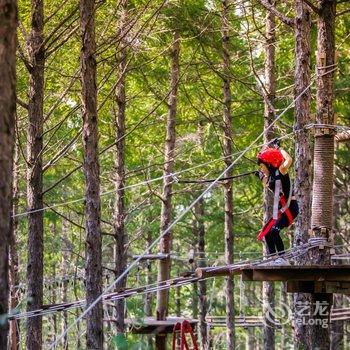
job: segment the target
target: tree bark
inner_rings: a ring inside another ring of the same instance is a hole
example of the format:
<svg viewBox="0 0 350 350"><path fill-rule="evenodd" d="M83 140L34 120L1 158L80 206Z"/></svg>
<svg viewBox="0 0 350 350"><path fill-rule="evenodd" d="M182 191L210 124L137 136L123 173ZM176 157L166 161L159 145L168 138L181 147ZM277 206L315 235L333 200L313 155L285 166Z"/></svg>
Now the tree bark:
<svg viewBox="0 0 350 350"><path fill-rule="evenodd" d="M331 324L331 350L338 350L343 349L344 333L344 320L334 321ZM348 198L344 200L335 200L334 204L333 219L333 225L336 232L339 232L343 226L339 219L342 217L341 208L347 209L346 205ZM333 294L333 309L345 307L344 296L341 294ZM334 196L335 198L348 186L345 184L349 183L347 180L347 173L343 178L345 183L338 187L334 183ZM345 242L339 234L336 238L335 243L341 245ZM337 176L344 172L342 171L337 172L337 168L334 175ZM342 261L335 261L339 264L342 264Z"/></svg>
<svg viewBox="0 0 350 350"><path fill-rule="evenodd" d="M124 189L125 183L125 122L126 100L126 94L125 90L127 62L127 46L124 39L127 21L127 0L123 0L120 5L122 13L119 21L118 36L119 49L118 58L119 65L118 65L116 93L116 102L118 108L116 118L116 152L115 167L116 175L115 184L116 196L114 208L114 219L115 255L115 271L117 279L125 270L127 263L126 247L127 239L125 228L125 193ZM124 334L125 330L125 324L124 320L125 310L125 302L123 298L115 302L116 320L116 328L117 334ZM116 287L116 291L120 291L126 287L127 279L124 277Z"/></svg>
<svg viewBox="0 0 350 350"><path fill-rule="evenodd" d="M83 137L84 159L85 193L85 220L86 242L86 263L85 270L87 307L97 298L101 295L102 291L101 237L100 218L100 192L98 145L97 91L96 84L96 66L95 53L96 49L95 36L95 17L94 0L80 0L81 34L82 45L81 56L82 111L83 115ZM102 304L100 301L87 315L87 322L86 345L87 349L102 349L103 345L103 311Z"/></svg>
<svg viewBox="0 0 350 350"><path fill-rule="evenodd" d="M11 221L11 232L9 252L9 262L10 302L10 310L15 310L18 306L20 301L19 292L18 286L20 282L19 273L19 263L17 247L18 222L18 218L14 217ZM19 192L19 179L18 175L19 169L19 154L18 135L16 135L15 150L14 155L13 178L13 208L12 213L13 215L17 214L18 210ZM9 347L11 350L15 350L19 349L19 324L20 324L19 320L10 320L10 326Z"/></svg>
<svg viewBox="0 0 350 350"><path fill-rule="evenodd" d="M61 271L63 278L64 276L62 291L62 303L68 302L68 294L67 296L68 290L68 282L65 278L69 273L68 269L69 253L69 246L68 235L67 235L69 228L68 222L66 220L62 220L62 242L63 240L62 246L63 250L61 264ZM62 332L65 332L68 326L68 313L65 311L63 311L62 316ZM62 350L68 350L68 335L65 335L62 341Z"/></svg>
<svg viewBox="0 0 350 350"><path fill-rule="evenodd" d="M0 209L0 307L0 315L8 314L9 286L8 275L9 277L8 253L11 235L12 189L12 184L13 154L15 139L15 134L14 127L15 123L16 101L16 51L17 39L16 35L17 19L17 1L13 0L0 0L0 151L0 200L1 204ZM0 348L5 350L7 346L8 328L8 323L3 321L0 325Z"/></svg>
<svg viewBox="0 0 350 350"><path fill-rule="evenodd" d="M207 350L209 349L206 319L207 311L207 289L206 280L198 282L198 293L199 297L198 300L199 335L199 339L201 346L201 350ZM197 203L194 208L196 220L198 237L198 256L199 258L198 267L206 267L205 254L205 237L204 214L204 201L202 197Z"/></svg>
<svg viewBox="0 0 350 350"><path fill-rule="evenodd" d="M229 0L222 0L221 25L222 42L223 56L223 105L224 109L223 113L224 131L223 151L225 159L225 165L227 169L232 165L232 123L231 100L231 84L230 61L230 43L229 30L230 26L229 17ZM233 210L233 200L232 179L226 181L224 185L224 224L225 246L225 264L233 264L234 260ZM227 330L226 335L227 349L233 350L235 347L234 310L234 280L232 276L226 277L226 322ZM232 177L232 168L225 173L226 177Z"/></svg>
<svg viewBox="0 0 350 350"><path fill-rule="evenodd" d="M264 143L266 144L274 138L274 128L270 126L275 118L275 114L273 107L275 102L276 88L276 65L275 54L276 30L275 15L270 11L268 11L266 17L266 32L265 65L265 83L264 106ZM274 282L263 282L263 315L264 319L263 336L263 345L264 349L274 350L275 346L275 329L271 321L274 321L275 297L275 289ZM264 224L272 217L273 195L268 188L264 188ZM268 253L266 245L264 247L264 254ZM273 1L269 1L270 5L274 3Z"/></svg>
<svg viewBox="0 0 350 350"><path fill-rule="evenodd" d="M161 235L167 230L171 222L172 180L170 176L173 170L176 133L176 116L178 96L179 70L180 38L176 31L173 38L172 51L171 84L171 91L168 102L169 108L166 131L165 154L163 174L164 178L162 198L161 219L160 231ZM166 318L168 309L168 298L169 292L165 290L157 292L157 307L156 316L158 320L162 320ZM157 280L159 283L170 278L170 258L159 261L159 266ZM160 241L159 248L159 252L163 254L167 254L171 252L172 236L171 232L167 232ZM165 350L166 336L156 336L156 350Z"/></svg>
<svg viewBox="0 0 350 350"><path fill-rule="evenodd" d="M304 128L310 121L310 112L311 90L304 91L310 83L310 49L311 16L309 7L305 4L303 0L295 0L295 9L296 13L295 22L295 79L294 98L298 98L295 103L295 107L294 111L295 119L294 129L296 130L295 139L295 162L296 178L294 187L299 206L300 213L296 219L295 224L294 247L306 243L308 239L308 231L310 227L311 209L312 176L311 157L311 151L309 143L309 130ZM309 326L302 321L307 319L307 315L301 315L298 311L298 307L294 307L295 312L294 315L295 319L294 332L294 344L296 349L311 349ZM310 305L312 295L304 293L294 293L294 305ZM307 264L307 256L302 255L296 258L296 264Z"/></svg>
<svg viewBox="0 0 350 350"><path fill-rule="evenodd" d="M57 333L57 316L58 316L55 312L49 320L51 323L52 334L52 338L50 339L50 343L54 343L56 341ZM56 288L54 287L49 287L45 294L51 294L51 298L50 296L49 299L50 304L57 304L57 297ZM51 232L56 236L58 235L57 228L55 224L50 224L50 232ZM50 274L54 280L55 279L57 278L56 271L56 265L52 266L52 271Z"/></svg>
<svg viewBox="0 0 350 350"><path fill-rule="evenodd" d="M290 324L285 324L285 322L282 326L281 333L281 341L280 348L285 349L288 347L288 333L287 328L289 328ZM288 310L290 309L290 305L288 301L287 286L285 282L282 282L281 285L281 302L282 308L284 304L285 306Z"/></svg>
<svg viewBox="0 0 350 350"><path fill-rule="evenodd" d="M153 293L146 293L145 295L144 308L144 312L146 317L151 317L152 315L152 307ZM152 283L153 283L152 272L152 264L150 261L146 261L146 274L145 279L146 277L145 284L148 285ZM147 343L148 349L153 349L154 347L153 336L151 335L147 335ZM147 236L147 246L150 247L152 243L152 231L148 229Z"/></svg>
<svg viewBox="0 0 350 350"><path fill-rule="evenodd" d="M332 227L333 199L334 143L334 130L330 129L322 130L316 129L315 136L314 159L313 193L311 226L316 237L323 237L329 240ZM317 24L318 29L317 44L317 87L316 102L317 108L316 121L320 124L334 124L334 117L333 102L334 96L333 75L335 52L335 28L336 0L319 0L318 3L320 9ZM328 327L323 327L319 325L312 326L312 341L313 347L321 350L330 348L330 329L329 325L330 311L332 300L332 294L320 293L316 293L312 295L312 300L313 312L318 303L325 303L329 306L326 311L326 317L317 312L314 316L315 319L328 320ZM328 249L321 250L315 249L311 254L312 264L330 265L330 255Z"/></svg>
<svg viewBox="0 0 350 350"><path fill-rule="evenodd" d="M330 349L333 350L339 350L343 348L344 332L344 321L340 320L341 321L333 321L331 325L331 340ZM333 302L334 308L342 308L343 306L343 295L341 294L334 294L334 298Z"/></svg>
<svg viewBox="0 0 350 350"><path fill-rule="evenodd" d="M28 211L43 209L43 179L42 160L43 138L43 107L44 85L44 74L45 54L43 44L44 15L43 10L43 0L32 0L31 34L28 41L29 65L30 63L28 117L29 115L27 158L28 165L27 174L27 195ZM28 299L27 306L28 311L41 308L43 300L43 212L39 211L28 215L28 253L27 276L28 283L27 298ZM26 340L28 350L40 350L42 347L42 317L39 316L27 319Z"/></svg>
<svg viewBox="0 0 350 350"><path fill-rule="evenodd" d="M247 331L247 335L246 348L248 350L255 350L256 348L256 343L254 331L255 331L254 327L248 327Z"/></svg>

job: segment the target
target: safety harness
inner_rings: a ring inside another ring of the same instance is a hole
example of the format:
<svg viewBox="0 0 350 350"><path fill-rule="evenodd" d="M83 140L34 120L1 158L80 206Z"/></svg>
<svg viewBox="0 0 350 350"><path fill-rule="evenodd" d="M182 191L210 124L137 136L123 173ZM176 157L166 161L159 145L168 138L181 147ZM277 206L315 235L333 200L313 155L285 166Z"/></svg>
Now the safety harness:
<svg viewBox="0 0 350 350"><path fill-rule="evenodd" d="M259 233L257 237L258 240L262 240L267 234L273 226L282 215L284 212L286 215L288 220L289 226L293 223L294 219L289 207L292 197L292 183L290 179L290 189L288 199L284 195L281 190L282 186L280 176L279 170L276 170L275 175L276 180L275 181L274 197L273 210L273 215L263 227ZM281 209L277 208L281 207Z"/></svg>

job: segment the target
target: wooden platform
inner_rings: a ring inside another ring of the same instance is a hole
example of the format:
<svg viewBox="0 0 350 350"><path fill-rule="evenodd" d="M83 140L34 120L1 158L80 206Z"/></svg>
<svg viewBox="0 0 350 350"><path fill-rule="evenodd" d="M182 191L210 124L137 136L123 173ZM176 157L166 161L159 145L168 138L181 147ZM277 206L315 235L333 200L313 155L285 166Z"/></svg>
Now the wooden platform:
<svg viewBox="0 0 350 350"><path fill-rule="evenodd" d="M173 329L176 323L186 320L190 323L194 331L199 320L194 319L190 319L181 317L169 317L165 320L157 320L152 317L146 317L141 319L125 319L125 323L128 328L128 332L135 334L166 334L173 333ZM116 320L110 319L106 319L104 321L109 322L113 322Z"/></svg>
<svg viewBox="0 0 350 350"><path fill-rule="evenodd" d="M335 293L350 294L350 265L339 265L321 266L317 265L313 266L299 266L294 265L284 266L253 265L243 264L240 266L226 266L199 268L195 271L198 278L203 278L241 274L244 281L278 281L287 282L287 292L293 292L318 293Z"/></svg>
<svg viewBox="0 0 350 350"><path fill-rule="evenodd" d="M350 265L333 265L331 266L261 266L245 267L240 270L243 281L280 281L287 282L287 292L294 292L317 293L337 293L350 294Z"/></svg>

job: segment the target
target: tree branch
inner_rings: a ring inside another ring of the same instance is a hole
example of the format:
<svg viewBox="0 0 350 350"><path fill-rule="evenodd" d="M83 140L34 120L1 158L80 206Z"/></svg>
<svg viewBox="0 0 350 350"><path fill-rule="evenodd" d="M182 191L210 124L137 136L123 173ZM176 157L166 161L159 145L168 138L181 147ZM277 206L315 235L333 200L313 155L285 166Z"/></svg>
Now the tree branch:
<svg viewBox="0 0 350 350"><path fill-rule="evenodd" d="M265 0L258 0L258 2L268 10L270 11L275 15L285 24L291 27L294 27L294 20L286 16L277 10L276 7Z"/></svg>
<svg viewBox="0 0 350 350"><path fill-rule="evenodd" d="M62 19L62 21L58 23L58 24L47 36L43 43L43 47L47 47L46 46L50 47L60 36L59 34L55 39L54 36L58 31L61 27L63 27L65 23L69 21L78 11L79 10L79 6L75 6L72 10L66 17ZM74 23L77 19L76 19L72 22ZM51 43L48 42L52 39Z"/></svg>
<svg viewBox="0 0 350 350"><path fill-rule="evenodd" d="M320 11L319 7L318 7L312 3L310 2L312 1L306 0L301 0L305 3L317 14L321 13L320 12Z"/></svg>
<svg viewBox="0 0 350 350"><path fill-rule="evenodd" d="M17 104L24 108L24 109L28 110L29 106L28 108L28 104L23 101L17 96L17 101L16 99Z"/></svg>
<svg viewBox="0 0 350 350"><path fill-rule="evenodd" d="M63 214L59 212L55 209L50 207L49 206L48 204L44 202L44 205L47 207L56 214L64 219L73 225L79 228L80 229L85 230L85 227L84 227L77 223L72 220Z"/></svg>
<svg viewBox="0 0 350 350"><path fill-rule="evenodd" d="M64 146L62 150L58 151L50 160L47 164L43 166L43 172L44 172L54 164L68 152L72 146L73 146L80 136L82 131L82 129L80 129L76 135L69 143Z"/></svg>
<svg viewBox="0 0 350 350"><path fill-rule="evenodd" d="M71 37L79 28L79 25L77 25L69 32L63 40L54 47L51 49L46 51L45 58L47 58L53 53L56 51L66 43Z"/></svg>
<svg viewBox="0 0 350 350"><path fill-rule="evenodd" d="M346 9L346 10L340 12L336 14L336 17L339 17L345 14L350 12L350 9Z"/></svg>

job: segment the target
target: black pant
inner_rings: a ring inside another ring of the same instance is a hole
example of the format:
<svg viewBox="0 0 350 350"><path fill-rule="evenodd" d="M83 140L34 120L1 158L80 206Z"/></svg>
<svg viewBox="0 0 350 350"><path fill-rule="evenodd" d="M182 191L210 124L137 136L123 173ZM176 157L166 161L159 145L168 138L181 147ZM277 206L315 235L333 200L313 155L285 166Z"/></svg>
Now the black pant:
<svg viewBox="0 0 350 350"><path fill-rule="evenodd" d="M269 255L270 254L275 254L277 250L279 255L282 255L284 250L284 245L282 240L280 236L280 230L289 226L290 224L287 216L284 212L281 216L272 227L265 237L265 241L267 245ZM298 204L296 200L291 200L289 208L291 213L294 221L299 212Z"/></svg>

